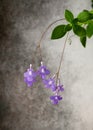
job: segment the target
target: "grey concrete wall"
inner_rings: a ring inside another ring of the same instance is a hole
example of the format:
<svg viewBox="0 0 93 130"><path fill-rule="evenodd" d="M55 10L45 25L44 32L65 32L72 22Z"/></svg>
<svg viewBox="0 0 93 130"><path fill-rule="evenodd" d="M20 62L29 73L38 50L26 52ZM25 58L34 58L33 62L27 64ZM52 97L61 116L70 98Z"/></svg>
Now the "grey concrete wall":
<svg viewBox="0 0 93 130"><path fill-rule="evenodd" d="M33 88L27 88L23 80L23 75L24 71L28 68L30 63L33 63L34 68L38 68L40 62L40 58L38 52L36 56L35 50L36 46L41 34L48 25L55 20L63 17L64 10L69 9L74 12L75 16L80 11L84 9L91 9L91 0L29 0L0 0L0 130L84 130L93 130L93 43L92 45L93 39L87 41L87 45L86 50L82 47L78 37L72 37L72 45L67 44L64 57L64 61L61 68L60 77L65 89L63 93L63 99L58 106L54 106L49 102L49 96L53 93L46 90L40 82L36 83ZM50 35L55 25L49 30L42 43L42 50L44 62L48 67L51 71L51 75L55 73L59 64L60 56L65 38L55 41L50 40ZM61 22L57 23L60 24Z"/></svg>

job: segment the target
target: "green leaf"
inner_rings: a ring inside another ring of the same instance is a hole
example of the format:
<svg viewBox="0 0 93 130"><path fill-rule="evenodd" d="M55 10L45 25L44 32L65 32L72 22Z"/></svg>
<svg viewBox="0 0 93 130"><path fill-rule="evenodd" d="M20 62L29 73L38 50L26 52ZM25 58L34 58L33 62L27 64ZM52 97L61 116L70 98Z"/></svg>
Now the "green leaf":
<svg viewBox="0 0 93 130"><path fill-rule="evenodd" d="M65 19L69 22L71 23L73 21L74 17L71 11L67 10L65 10Z"/></svg>
<svg viewBox="0 0 93 130"><path fill-rule="evenodd" d="M84 48L85 46L86 48L86 36L84 37L80 37L80 40Z"/></svg>
<svg viewBox="0 0 93 130"><path fill-rule="evenodd" d="M85 10L80 13L79 14L77 17L79 22L85 22L91 19L91 13L90 15L89 11Z"/></svg>
<svg viewBox="0 0 93 130"><path fill-rule="evenodd" d="M92 14L93 14L93 10L88 11Z"/></svg>
<svg viewBox="0 0 93 130"><path fill-rule="evenodd" d="M92 22L88 24L86 31L87 36L88 36L90 39L93 34L93 22Z"/></svg>
<svg viewBox="0 0 93 130"><path fill-rule="evenodd" d="M71 30L72 29L72 25L68 24L65 26L65 30L66 32Z"/></svg>
<svg viewBox="0 0 93 130"><path fill-rule="evenodd" d="M77 35L81 37L87 36L86 35L86 30L82 27L76 24L74 24L73 27L73 32Z"/></svg>
<svg viewBox="0 0 93 130"><path fill-rule="evenodd" d="M57 39L61 38L66 34L65 27L67 25L58 25L58 26L54 28L53 33L52 31L51 39Z"/></svg>

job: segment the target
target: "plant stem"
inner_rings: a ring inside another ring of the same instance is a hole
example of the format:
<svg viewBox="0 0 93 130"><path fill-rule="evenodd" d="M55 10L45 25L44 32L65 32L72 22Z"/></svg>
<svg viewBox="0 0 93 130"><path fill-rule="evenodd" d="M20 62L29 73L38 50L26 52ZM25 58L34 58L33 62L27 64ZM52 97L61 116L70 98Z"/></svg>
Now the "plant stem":
<svg viewBox="0 0 93 130"><path fill-rule="evenodd" d="M43 61L41 47L41 43L46 33L51 26L59 21L62 21L66 19L64 17L63 19L59 19L51 23L45 30L42 34L39 41L36 49L39 49L40 53L41 61ZM57 73L56 74L57 77L56 82L57 84L57 80L59 79L59 74L61 66L63 60L64 50L65 52L66 43L68 38L68 34L67 32L67 36L65 40L64 46L62 52L60 61Z"/></svg>
<svg viewBox="0 0 93 130"><path fill-rule="evenodd" d="M68 32L64 43L64 44L62 52L60 61L57 73L56 72L57 77L56 82L56 84L59 77L60 69L62 64L64 53L66 45L66 44L68 37L69 33Z"/></svg>
<svg viewBox="0 0 93 130"><path fill-rule="evenodd" d="M62 21L66 19L64 18L60 19L59 19L51 23L45 30L42 34L39 41L37 46L36 49L36 50L39 49L41 60L43 60L42 55L41 46L41 42L43 39L46 33L51 26L59 21Z"/></svg>

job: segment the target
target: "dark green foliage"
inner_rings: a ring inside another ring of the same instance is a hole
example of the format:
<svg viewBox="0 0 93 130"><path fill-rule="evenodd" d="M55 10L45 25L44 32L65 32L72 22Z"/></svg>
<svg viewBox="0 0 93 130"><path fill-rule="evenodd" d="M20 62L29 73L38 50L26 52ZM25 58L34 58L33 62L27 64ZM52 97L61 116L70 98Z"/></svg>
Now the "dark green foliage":
<svg viewBox="0 0 93 130"><path fill-rule="evenodd" d="M86 30L87 36L90 38L93 34L93 22L92 22L88 24Z"/></svg>
<svg viewBox="0 0 93 130"><path fill-rule="evenodd" d="M65 17L65 20L70 23L66 25L60 25L54 28L53 32L52 33L51 39L58 39L63 37L68 31L73 30L73 33L78 36L80 37L80 42L82 43L83 47L86 47L86 41L87 37L89 38L93 36L93 10L87 11L89 10L84 10L78 14L78 15L75 19L73 13L71 11L67 10L65 10L65 15L64 13Z"/></svg>
<svg viewBox="0 0 93 130"><path fill-rule="evenodd" d="M67 10L65 10L65 19L69 22L71 23L73 21L74 17L71 11Z"/></svg>
<svg viewBox="0 0 93 130"><path fill-rule="evenodd" d="M82 27L79 25L74 25L73 27L73 31L76 35L81 37L86 36L86 30Z"/></svg>
<svg viewBox="0 0 93 130"><path fill-rule="evenodd" d="M79 22L84 23L82 22L86 22L91 19L92 15L88 12L90 11L85 10L80 13L79 14L77 17Z"/></svg>
<svg viewBox="0 0 93 130"><path fill-rule="evenodd" d="M84 48L85 46L86 48L86 36L84 37L80 37L80 40Z"/></svg>
<svg viewBox="0 0 93 130"><path fill-rule="evenodd" d="M65 25L60 25L56 27L55 27L52 33L51 39L58 39L62 37L66 34L65 27Z"/></svg>
<svg viewBox="0 0 93 130"><path fill-rule="evenodd" d="M67 32L71 30L72 28L73 27L69 24L65 25L59 25L56 27L54 29L51 36L51 39L58 39L63 37L66 33Z"/></svg>
<svg viewBox="0 0 93 130"><path fill-rule="evenodd" d="M66 32L71 30L72 29L72 25L68 24L65 26L65 30Z"/></svg>

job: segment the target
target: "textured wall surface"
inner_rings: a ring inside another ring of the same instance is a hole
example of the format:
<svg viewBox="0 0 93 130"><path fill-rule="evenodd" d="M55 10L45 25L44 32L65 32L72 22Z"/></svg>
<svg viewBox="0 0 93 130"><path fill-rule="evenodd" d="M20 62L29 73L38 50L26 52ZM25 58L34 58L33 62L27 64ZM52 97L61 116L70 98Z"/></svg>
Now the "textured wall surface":
<svg viewBox="0 0 93 130"><path fill-rule="evenodd" d="M34 63L33 64L36 69L40 63L40 59L38 51L36 55L35 49L42 32L50 23L57 19L62 18L65 9L69 9L74 12L75 16L80 11L84 9L91 9L91 0L29 0L0 0L0 130L84 130L93 130L93 43L92 45L93 39L87 41L87 48L85 49L82 47L78 37L72 37L72 45L67 44L64 57L64 63L63 61L60 77L64 86L65 90L63 93L63 101L59 105L55 106L52 105L49 100L49 97L52 93L44 88L40 82L36 83L33 88L27 88L23 80L23 75L24 71L28 68L30 63ZM50 38L51 32L54 26L49 30L42 43L42 50L44 62L48 67L51 71L51 75L55 73L59 64L60 56L64 42L64 38L56 41L51 41Z"/></svg>

